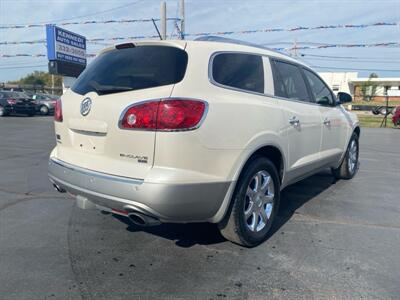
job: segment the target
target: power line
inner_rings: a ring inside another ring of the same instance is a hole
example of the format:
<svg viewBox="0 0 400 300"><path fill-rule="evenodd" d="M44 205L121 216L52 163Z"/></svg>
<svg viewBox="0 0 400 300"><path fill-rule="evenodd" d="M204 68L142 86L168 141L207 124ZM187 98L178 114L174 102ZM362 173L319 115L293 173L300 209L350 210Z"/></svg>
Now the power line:
<svg viewBox="0 0 400 300"><path fill-rule="evenodd" d="M400 43L388 42L387 43L369 44L331 44L328 46L306 47L302 47L280 48L271 48L271 50L280 51L289 51L301 49L323 49L335 47L336 48L360 48L383 47L399 47ZM17 54L0 54L0 58L26 57L46 57L46 54L40 53L36 54L26 53L19 53ZM130 38L123 38L117 37L119 38L112 38L112 40L119 40L132 39ZM88 57L93 57L97 55L94 53L90 53L85 55ZM101 38L95 40L98 41L109 40L107 39L99 39Z"/></svg>
<svg viewBox="0 0 400 300"><path fill-rule="evenodd" d="M295 27L287 28L270 28L258 29L235 31L229 31L209 32L193 33L189 33L185 34L185 37L190 36L199 36L218 35L222 35L245 34L249 34L267 32L283 32L287 31L289 32L309 30L313 30L336 29L362 29L370 27L381 26L396 26L400 24L400 22L376 22L378 23L362 24L348 24L326 25L322 25L314 27L299 26Z"/></svg>
<svg viewBox="0 0 400 300"><path fill-rule="evenodd" d="M400 61L398 60L385 60L387 61L381 60L362 59L353 59L351 60L347 59L331 58L313 57L307 57L307 59L312 60L327 61L352 62L356 63L360 62L379 63L387 63L391 64L396 63L400 63Z"/></svg>
<svg viewBox="0 0 400 300"><path fill-rule="evenodd" d="M348 59L376 59L376 57L361 57L347 56L343 56L325 55L307 54L302 53L299 55L303 57L306 56L316 57L325 58L331 58ZM392 59L390 58L379 58L382 59L382 60L385 59L392 61Z"/></svg>
<svg viewBox="0 0 400 300"><path fill-rule="evenodd" d="M114 19L102 21L93 20L83 21L68 22L54 23L49 23L52 25L64 26L73 25L79 25L102 24L111 24L134 23L144 23L151 22L154 20L151 18L144 18L142 19ZM14 25L0 25L0 29L18 29L35 28L39 28L44 27L49 24L41 23L40 24L36 24ZM168 21L172 20L173 21L179 21L180 19L171 18L167 18ZM160 19L153 19L156 21L160 21Z"/></svg>
<svg viewBox="0 0 400 300"><path fill-rule="evenodd" d="M128 7L138 3L141 1L136 1L127 4L112 8L106 10L98 11L88 14L74 17L70 18L59 19L44 21L40 21L36 23L43 24L47 24L51 23L64 21L73 20L86 17L93 16L109 12L114 11L119 9ZM30 24L0 24L0 26L17 26L15 25L21 26L25 26Z"/></svg>
<svg viewBox="0 0 400 300"><path fill-rule="evenodd" d="M344 68L339 67L325 66L319 66L311 65L312 68L323 69L329 69L342 70L346 70L363 71L374 71L391 72L400 72L400 70L386 69L374 69L360 68L342 67Z"/></svg>

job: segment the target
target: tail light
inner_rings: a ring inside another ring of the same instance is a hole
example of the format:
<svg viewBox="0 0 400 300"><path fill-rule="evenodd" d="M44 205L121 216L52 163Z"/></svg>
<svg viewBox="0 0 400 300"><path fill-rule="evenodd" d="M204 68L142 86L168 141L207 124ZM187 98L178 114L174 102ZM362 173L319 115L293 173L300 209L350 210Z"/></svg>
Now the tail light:
<svg viewBox="0 0 400 300"><path fill-rule="evenodd" d="M155 100L142 103L136 104L128 108L124 114L120 122L120 128L129 129L139 129L165 131L181 131L194 129L198 127L206 112L206 102L199 100L169 99L167 100Z"/></svg>
<svg viewBox="0 0 400 300"><path fill-rule="evenodd" d="M58 122L62 122L63 120L62 109L62 105L61 100L57 100L55 103L54 112L54 120Z"/></svg>
<svg viewBox="0 0 400 300"><path fill-rule="evenodd" d="M13 99L8 99L7 102L8 104L13 105L17 103L17 100Z"/></svg>

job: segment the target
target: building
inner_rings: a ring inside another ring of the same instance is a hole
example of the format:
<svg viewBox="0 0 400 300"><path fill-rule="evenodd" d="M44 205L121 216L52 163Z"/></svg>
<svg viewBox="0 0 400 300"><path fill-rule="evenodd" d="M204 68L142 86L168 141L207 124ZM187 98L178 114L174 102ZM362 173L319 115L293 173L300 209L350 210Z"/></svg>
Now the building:
<svg viewBox="0 0 400 300"><path fill-rule="evenodd" d="M319 74L337 95L338 92L345 92L351 94L355 101L369 100L378 101L385 101L387 95L389 97L389 101L394 100L400 101L400 77L392 78L359 78L357 72L324 72Z"/></svg>

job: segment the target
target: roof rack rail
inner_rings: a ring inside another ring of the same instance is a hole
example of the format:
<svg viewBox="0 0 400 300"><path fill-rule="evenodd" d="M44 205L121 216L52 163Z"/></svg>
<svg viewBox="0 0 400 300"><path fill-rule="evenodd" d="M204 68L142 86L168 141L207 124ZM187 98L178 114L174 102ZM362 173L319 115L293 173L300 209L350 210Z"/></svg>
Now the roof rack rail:
<svg viewBox="0 0 400 300"><path fill-rule="evenodd" d="M227 38L216 36L209 35L207 36L201 36L193 40L196 41L204 41L219 42L235 44L249 46L270 51L291 57L290 56L282 52L277 51L267 47L254 43L244 41L235 39Z"/></svg>

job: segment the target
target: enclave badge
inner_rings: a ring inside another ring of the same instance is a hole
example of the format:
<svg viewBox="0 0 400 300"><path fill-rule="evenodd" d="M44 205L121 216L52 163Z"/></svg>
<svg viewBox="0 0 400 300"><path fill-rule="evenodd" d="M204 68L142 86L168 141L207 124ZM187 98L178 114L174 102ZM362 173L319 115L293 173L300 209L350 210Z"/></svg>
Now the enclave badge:
<svg viewBox="0 0 400 300"><path fill-rule="evenodd" d="M91 109L92 100L88 97L81 102L80 111L82 115L83 116L84 116L88 115Z"/></svg>

